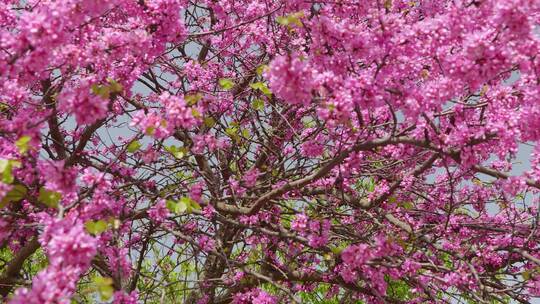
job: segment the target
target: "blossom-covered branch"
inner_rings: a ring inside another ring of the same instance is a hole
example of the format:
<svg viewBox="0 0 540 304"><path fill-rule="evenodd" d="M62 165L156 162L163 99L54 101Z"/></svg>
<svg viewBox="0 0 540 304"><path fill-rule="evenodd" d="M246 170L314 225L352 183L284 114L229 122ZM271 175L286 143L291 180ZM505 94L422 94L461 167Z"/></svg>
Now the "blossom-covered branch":
<svg viewBox="0 0 540 304"><path fill-rule="evenodd" d="M0 296L7 303L89 303L98 299L115 303L457 303L528 303L540 294L539 198L540 184L539 22L540 2L531 0L444 1L440 0L302 1L232 0L50 0L28 1L11 0L0 3Z"/></svg>

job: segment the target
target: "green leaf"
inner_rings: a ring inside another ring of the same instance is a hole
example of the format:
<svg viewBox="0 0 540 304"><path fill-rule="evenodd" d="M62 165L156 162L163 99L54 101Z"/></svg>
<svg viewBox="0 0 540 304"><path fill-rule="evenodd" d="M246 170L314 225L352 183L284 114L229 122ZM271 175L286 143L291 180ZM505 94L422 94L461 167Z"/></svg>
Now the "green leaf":
<svg viewBox="0 0 540 304"><path fill-rule="evenodd" d="M114 290L113 285L113 281L111 278L103 277L95 277L93 281L95 286L99 293L101 297L101 300L106 301L107 301L113 296Z"/></svg>
<svg viewBox="0 0 540 304"><path fill-rule="evenodd" d="M179 202L186 205L186 210L185 210L187 213L191 213L193 210L194 209L200 210L201 208L199 204L195 201L189 197L182 197Z"/></svg>
<svg viewBox="0 0 540 304"><path fill-rule="evenodd" d="M154 134L155 130L155 127L150 126L146 128L145 133L145 134L150 136Z"/></svg>
<svg viewBox="0 0 540 304"><path fill-rule="evenodd" d="M336 254L341 254L341 252L347 247L345 246L335 246L330 248L333 253Z"/></svg>
<svg viewBox="0 0 540 304"><path fill-rule="evenodd" d="M176 202L172 200L167 200L166 203L166 207L170 212L175 213L176 209Z"/></svg>
<svg viewBox="0 0 540 304"><path fill-rule="evenodd" d="M178 151L174 152L173 155L175 158L180 159L184 157L188 152L188 149L184 147L180 148L179 147Z"/></svg>
<svg viewBox="0 0 540 304"><path fill-rule="evenodd" d="M402 207L407 210L410 210L414 208L414 204L410 201L400 202L401 207Z"/></svg>
<svg viewBox="0 0 540 304"><path fill-rule="evenodd" d="M439 257L444 263L445 267L450 268L454 267L453 266L453 264L452 260L451 255L445 252L441 252Z"/></svg>
<svg viewBox="0 0 540 304"><path fill-rule="evenodd" d="M304 17L304 13L305 12L302 11L284 16L280 16L276 18L276 22L280 24L281 25L291 27L293 24L299 27L302 27L303 25L300 19L300 18Z"/></svg>
<svg viewBox="0 0 540 304"><path fill-rule="evenodd" d="M365 189L369 192L374 192L375 188L375 182L373 178L369 178L365 183L364 185Z"/></svg>
<svg viewBox="0 0 540 304"><path fill-rule="evenodd" d="M186 100L187 105L191 106L196 104L201 100L203 96L201 93L197 93L197 94L186 95L184 98L185 102Z"/></svg>
<svg viewBox="0 0 540 304"><path fill-rule="evenodd" d="M208 117L204 118L204 125L208 128L212 128L216 123L216 121L211 117Z"/></svg>
<svg viewBox="0 0 540 304"><path fill-rule="evenodd" d="M29 142L31 141L31 137L29 136L22 136L22 137L18 139L15 143L15 144L19 151L22 155L26 154L29 149Z"/></svg>
<svg viewBox="0 0 540 304"><path fill-rule="evenodd" d="M196 201L192 200L191 203L191 208L195 210L200 210L202 209L200 205L200 203L199 205Z"/></svg>
<svg viewBox="0 0 540 304"><path fill-rule="evenodd" d="M226 78L222 78L220 79L219 80L219 85L225 90L230 90L234 87L235 83L230 79Z"/></svg>
<svg viewBox="0 0 540 304"><path fill-rule="evenodd" d="M26 187L20 184L16 184L18 185L14 185L12 189L8 192L6 194L2 199L0 202L0 208L4 208L6 206L11 202L14 202L22 200L26 195L28 191Z"/></svg>
<svg viewBox="0 0 540 304"><path fill-rule="evenodd" d="M238 128L236 127L228 127L230 128L226 128L225 133L231 137L236 136L238 132Z"/></svg>
<svg viewBox="0 0 540 304"><path fill-rule="evenodd" d="M238 136L239 130L239 128L234 126L225 129L225 133L236 143L239 143L240 139L239 134Z"/></svg>
<svg viewBox="0 0 540 304"><path fill-rule="evenodd" d="M312 128L316 127L316 122L313 118L308 116L304 116L301 121L305 128Z"/></svg>
<svg viewBox="0 0 540 304"><path fill-rule="evenodd" d="M280 24L281 25L288 26L289 24L289 19L285 16L279 16L276 18L276 22Z"/></svg>
<svg viewBox="0 0 540 304"><path fill-rule="evenodd" d="M258 67L257 66L256 72L258 76L261 76L262 75L264 71L268 69L268 66L266 65L262 65Z"/></svg>
<svg viewBox="0 0 540 304"><path fill-rule="evenodd" d="M187 155L188 151L189 150L185 147L178 147L174 145L173 145L169 147L165 146L165 150L172 154L175 158L180 159L181 159Z"/></svg>
<svg viewBox="0 0 540 304"><path fill-rule="evenodd" d="M194 108L191 109L192 115L193 117L198 118L202 117L201 113L196 109Z"/></svg>
<svg viewBox="0 0 540 304"><path fill-rule="evenodd" d="M53 191L47 190L47 189L43 187L39 189L39 193L38 200L47 206L51 208L58 208L58 204L62 197L60 193Z"/></svg>
<svg viewBox="0 0 540 304"><path fill-rule="evenodd" d="M252 108L258 111L259 111L263 110L265 105L263 100L261 99L254 99L252 103Z"/></svg>
<svg viewBox="0 0 540 304"><path fill-rule="evenodd" d="M111 93L120 93L123 91L123 87L121 84L114 80L110 78L108 80L109 84L108 88Z"/></svg>
<svg viewBox="0 0 540 304"><path fill-rule="evenodd" d="M104 86L96 84L94 84L93 86L92 84L91 90L94 95L99 96L103 99L109 99L110 95L110 90L108 86Z"/></svg>
<svg viewBox="0 0 540 304"><path fill-rule="evenodd" d="M259 90L265 95L269 97L271 97L272 93L271 92L267 86L264 82L258 82L250 84L250 87L254 89Z"/></svg>
<svg viewBox="0 0 540 304"><path fill-rule="evenodd" d="M191 177L190 172L186 171L179 171L175 173L175 176L178 178L183 180L188 179Z"/></svg>
<svg viewBox="0 0 540 304"><path fill-rule="evenodd" d="M390 276L385 276L385 280L386 280L388 284L387 287L387 293L390 298L395 299L404 300L408 300L412 298L413 297L410 286L403 280L394 280L389 277Z"/></svg>
<svg viewBox="0 0 540 304"><path fill-rule="evenodd" d="M135 140L128 145L127 150L130 153L134 153L140 149L142 145L139 141Z"/></svg>
<svg viewBox="0 0 540 304"><path fill-rule="evenodd" d="M107 230L108 224L104 220L100 220L94 221L90 220L85 223L85 227L88 233L95 235L101 234L102 233Z"/></svg>
<svg viewBox="0 0 540 304"><path fill-rule="evenodd" d="M180 200L180 201L167 200L166 202L166 206L172 213L177 214L182 214L186 212L188 208L188 204L184 201Z"/></svg>
<svg viewBox="0 0 540 304"><path fill-rule="evenodd" d="M11 160L4 159L0 159L0 172L2 175L2 182L6 183L7 184L11 184L14 180L14 178L12 174L13 165L13 161Z"/></svg>
<svg viewBox="0 0 540 304"><path fill-rule="evenodd" d="M94 95L99 96L103 99L109 99L111 94L121 93L123 91L123 87L121 84L114 80L109 78L110 79L107 79L109 83L109 85L105 85L93 84L91 87L91 91Z"/></svg>

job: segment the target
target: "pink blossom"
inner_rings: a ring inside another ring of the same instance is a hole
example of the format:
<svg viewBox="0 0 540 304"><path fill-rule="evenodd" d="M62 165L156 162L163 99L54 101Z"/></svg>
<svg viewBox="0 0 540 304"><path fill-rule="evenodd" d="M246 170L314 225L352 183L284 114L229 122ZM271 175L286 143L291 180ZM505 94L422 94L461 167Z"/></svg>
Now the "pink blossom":
<svg viewBox="0 0 540 304"><path fill-rule="evenodd" d="M131 293L127 294L126 292L122 291L116 291L114 294L113 304L136 304L137 302L138 296L138 292L136 291L132 291Z"/></svg>
<svg viewBox="0 0 540 304"><path fill-rule="evenodd" d="M294 54L289 57L285 56L280 56L275 59L274 60L270 70L267 75L271 88L281 98L292 104L301 104L308 105L311 101L311 91L314 87L312 75L313 71L310 69L307 61L302 59L300 54Z"/></svg>
<svg viewBox="0 0 540 304"><path fill-rule="evenodd" d="M244 184L247 188L251 188L255 186L257 181L257 179L260 173L258 169L257 168L253 168L245 173L243 179Z"/></svg>
<svg viewBox="0 0 540 304"><path fill-rule="evenodd" d="M215 241L209 237L205 235L202 235L198 237L198 245L201 249L202 250L207 252L212 251L215 249Z"/></svg>
<svg viewBox="0 0 540 304"><path fill-rule="evenodd" d="M302 232L307 228L308 218L305 214L299 214L295 216L294 220L292 220L291 225L291 229L296 230L294 231Z"/></svg>
<svg viewBox="0 0 540 304"><path fill-rule="evenodd" d="M70 303L70 299L76 288L76 283L81 275L87 270L90 265L92 259L96 253L96 240L88 235L81 224L69 219L58 220L45 217L45 222L46 226L45 230L40 238L40 242L44 245L50 263L47 268L38 273L33 282L31 289L24 288L18 289L10 303Z"/></svg>
<svg viewBox="0 0 540 304"><path fill-rule="evenodd" d="M169 211L166 206L166 201L163 199L159 199L152 207L148 209L148 214L151 219L156 223L158 224L163 222L169 215Z"/></svg>
<svg viewBox="0 0 540 304"><path fill-rule="evenodd" d="M244 293L238 293L234 295L233 300L233 304L246 304L250 303L257 304L277 304L277 298L272 296L266 292L259 289L253 289L249 291Z"/></svg>

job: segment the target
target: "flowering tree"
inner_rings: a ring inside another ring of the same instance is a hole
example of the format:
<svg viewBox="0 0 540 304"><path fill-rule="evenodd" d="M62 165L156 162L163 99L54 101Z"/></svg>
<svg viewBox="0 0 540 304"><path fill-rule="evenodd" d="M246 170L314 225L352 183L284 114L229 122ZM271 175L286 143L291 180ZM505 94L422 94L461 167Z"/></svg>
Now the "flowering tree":
<svg viewBox="0 0 540 304"><path fill-rule="evenodd" d="M538 25L540 4L537 0L371 0L367 1L243 0L3 0L0 5L0 296L10 303L59 303L105 301L124 303L406 303L470 301L474 303L527 302L540 292L539 200L540 178L540 74ZM530 171L510 176L519 146L534 145Z"/></svg>

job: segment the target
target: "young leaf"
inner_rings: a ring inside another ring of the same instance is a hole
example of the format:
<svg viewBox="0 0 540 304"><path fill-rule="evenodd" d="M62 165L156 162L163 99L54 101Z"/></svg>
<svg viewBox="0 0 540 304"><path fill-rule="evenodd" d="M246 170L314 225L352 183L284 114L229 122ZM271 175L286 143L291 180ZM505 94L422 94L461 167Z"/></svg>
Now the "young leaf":
<svg viewBox="0 0 540 304"><path fill-rule="evenodd" d="M276 22L281 25L288 26L289 24L289 19L285 16L279 16L276 18Z"/></svg>
<svg viewBox="0 0 540 304"><path fill-rule="evenodd" d="M293 24L299 27L302 27L303 25L300 19L305 16L304 15L304 11L300 11L300 12L293 13L285 16L281 16L276 18L276 22L280 24L281 25L291 27Z"/></svg>
<svg viewBox="0 0 540 304"><path fill-rule="evenodd" d="M196 93L198 94L193 94L184 96L184 99L187 105L191 106L196 104L201 100L203 95L200 93Z"/></svg>
<svg viewBox="0 0 540 304"><path fill-rule="evenodd" d="M264 72L264 71L268 69L268 66L266 65L262 65L258 67L257 66L256 72L258 76L261 76Z"/></svg>
<svg viewBox="0 0 540 304"><path fill-rule="evenodd" d="M26 195L28 191L26 187L20 184L18 184L13 186L11 190L7 192L0 202L0 208L4 208L8 204L11 202L15 202L20 200L24 198Z"/></svg>
<svg viewBox="0 0 540 304"><path fill-rule="evenodd" d="M105 277L96 277L93 279L95 287L98 291L100 295L102 301L108 301L113 295L114 294L113 281L111 278Z"/></svg>
<svg viewBox="0 0 540 304"><path fill-rule="evenodd" d="M140 149L142 145L141 144L139 141L135 140L128 145L127 150L130 153L134 153Z"/></svg>
<svg viewBox="0 0 540 304"><path fill-rule="evenodd" d="M259 111L263 110L265 105L264 106L264 101L261 99L254 99L252 103L252 108L258 111Z"/></svg>
<svg viewBox="0 0 540 304"><path fill-rule="evenodd" d="M2 176L2 182L7 184L11 184L13 182L14 178L12 174L12 172L13 164L11 160L4 159L0 159L0 172Z"/></svg>
<svg viewBox="0 0 540 304"><path fill-rule="evenodd" d="M200 209L200 205L195 201L189 197L182 197L181 199L180 197L179 203L180 203L186 206L186 210L182 211L184 212L191 213L193 209Z"/></svg>
<svg viewBox="0 0 540 304"><path fill-rule="evenodd" d="M193 108L191 109L192 115L192 116L196 118L200 118L202 116L200 112L197 109Z"/></svg>
<svg viewBox="0 0 540 304"><path fill-rule="evenodd" d="M100 220L94 221L90 220L85 223L85 227L88 233L95 235L96 235L100 234L106 230L108 226L107 222Z"/></svg>
<svg viewBox="0 0 540 304"><path fill-rule="evenodd" d="M96 84L94 84L93 86L92 84L91 90L94 95L99 96L103 99L109 99L110 95L110 89L108 86L104 86Z"/></svg>
<svg viewBox="0 0 540 304"><path fill-rule="evenodd" d="M216 123L216 121L211 117L208 117L204 118L204 125L208 128L212 128Z"/></svg>
<svg viewBox="0 0 540 304"><path fill-rule="evenodd" d="M145 133L147 135L151 136L153 135L155 131L155 127L151 126L150 126L146 128Z"/></svg>
<svg viewBox="0 0 540 304"><path fill-rule="evenodd" d="M269 97L273 94L271 92L270 90L264 82L258 82L250 84L250 87L254 89L259 90L265 95Z"/></svg>
<svg viewBox="0 0 540 304"><path fill-rule="evenodd" d="M236 127L228 127L230 128L226 128L225 133L231 137L236 136L238 132L238 128Z"/></svg>
<svg viewBox="0 0 540 304"><path fill-rule="evenodd" d="M190 204L192 210L200 210L202 209L200 205L200 203L199 205L196 201L192 200L191 202L191 206Z"/></svg>
<svg viewBox="0 0 540 304"><path fill-rule="evenodd" d="M230 79L226 78L223 78L219 79L219 85L225 90L231 90L234 86L235 85L233 81Z"/></svg>
<svg viewBox="0 0 540 304"><path fill-rule="evenodd" d="M53 191L47 190L47 189L43 187L39 189L39 193L38 200L47 206L51 208L58 208L58 204L62 197L60 193Z"/></svg>
<svg viewBox="0 0 540 304"><path fill-rule="evenodd" d="M170 212L175 213L176 209L176 202L172 200L167 200L166 203L166 207Z"/></svg>
<svg viewBox="0 0 540 304"><path fill-rule="evenodd" d="M402 207L407 210L410 210L414 208L414 204L410 201L405 201L400 203L401 207Z"/></svg>
<svg viewBox="0 0 540 304"><path fill-rule="evenodd" d="M166 202L166 206L168 210L175 214L182 214L186 212L188 207L188 206L185 201L180 200L180 201L167 200Z"/></svg>
<svg viewBox="0 0 540 304"><path fill-rule="evenodd" d="M109 84L108 88L111 93L120 93L123 91L123 87L121 84L114 80L109 78L108 80Z"/></svg>
<svg viewBox="0 0 540 304"><path fill-rule="evenodd" d="M169 147L165 146L165 150L172 154L175 158L180 159L181 159L188 153L188 149L185 147L178 147L174 145L173 145Z"/></svg>
<svg viewBox="0 0 540 304"><path fill-rule="evenodd" d="M22 137L18 139L15 143L15 144L18 149L20 154L22 155L26 154L29 149L29 142L31 141L31 137L29 136L22 136Z"/></svg>

